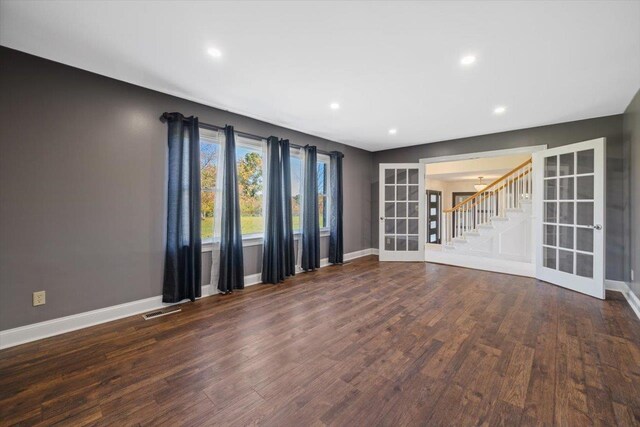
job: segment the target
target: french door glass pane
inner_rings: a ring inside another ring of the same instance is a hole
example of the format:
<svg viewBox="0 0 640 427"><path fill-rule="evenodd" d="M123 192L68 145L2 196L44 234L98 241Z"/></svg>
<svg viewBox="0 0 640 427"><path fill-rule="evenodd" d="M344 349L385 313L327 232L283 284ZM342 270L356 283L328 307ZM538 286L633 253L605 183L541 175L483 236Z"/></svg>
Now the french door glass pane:
<svg viewBox="0 0 640 427"><path fill-rule="evenodd" d="M413 184L417 185L419 182L419 174L418 169L410 169L408 170L409 178L409 184Z"/></svg>
<svg viewBox="0 0 640 427"><path fill-rule="evenodd" d="M419 217L419 204L416 202L409 202L408 205L408 217L417 218Z"/></svg>
<svg viewBox="0 0 640 427"><path fill-rule="evenodd" d="M552 269L556 269L556 254L557 250L555 248L545 247L544 246L543 261L543 266Z"/></svg>
<svg viewBox="0 0 640 427"><path fill-rule="evenodd" d="M577 199L586 200L593 200L594 196L594 175L589 175L587 176L581 176L577 178Z"/></svg>
<svg viewBox="0 0 640 427"><path fill-rule="evenodd" d="M397 236L396 237L397 245L396 250L401 251L406 251L407 247L407 238L408 237L399 235Z"/></svg>
<svg viewBox="0 0 640 427"><path fill-rule="evenodd" d="M594 222L594 202L578 202L577 205L577 216L576 223L579 225L592 226Z"/></svg>
<svg viewBox="0 0 640 427"><path fill-rule="evenodd" d="M558 252L558 269L561 271L573 274L574 273L573 264L574 256L574 252L560 249Z"/></svg>
<svg viewBox="0 0 640 427"><path fill-rule="evenodd" d="M556 246L556 238L557 230L556 232L557 226L555 225L545 225L544 228L545 232L544 233L544 244L547 245L552 246Z"/></svg>
<svg viewBox="0 0 640 427"><path fill-rule="evenodd" d="M574 177L568 177L566 178L559 178L559 199L564 200L574 200Z"/></svg>
<svg viewBox="0 0 640 427"><path fill-rule="evenodd" d="M391 219L385 219L385 233L388 234L394 234L395 232L395 220Z"/></svg>
<svg viewBox="0 0 640 427"><path fill-rule="evenodd" d="M593 244L594 246L593 236L594 230L590 228L577 228L576 231L577 235L576 236L576 249L587 252L593 252L594 249Z"/></svg>
<svg viewBox="0 0 640 427"><path fill-rule="evenodd" d="M385 217L391 217L391 218L395 217L395 203L391 203L387 202L385 204Z"/></svg>
<svg viewBox="0 0 640 427"><path fill-rule="evenodd" d="M411 251L418 251L419 249L419 239L417 235L415 236L408 236L408 250Z"/></svg>
<svg viewBox="0 0 640 427"><path fill-rule="evenodd" d="M593 148L588 150L580 151L577 154L577 174L594 173L594 152Z"/></svg>
<svg viewBox="0 0 640 427"><path fill-rule="evenodd" d="M545 202L544 222L556 223L557 221L557 203L555 202Z"/></svg>
<svg viewBox="0 0 640 427"><path fill-rule="evenodd" d="M392 185L386 185L385 188L385 201L391 201L395 200L395 189L396 187Z"/></svg>
<svg viewBox="0 0 640 427"><path fill-rule="evenodd" d="M588 254L576 253L576 274L583 277L592 278L593 276L593 255Z"/></svg>
<svg viewBox="0 0 640 427"><path fill-rule="evenodd" d="M559 168L558 168L560 176L569 175L574 175L574 153L567 153L559 156Z"/></svg>
<svg viewBox="0 0 640 427"><path fill-rule="evenodd" d="M557 179L547 179L543 182L545 183L544 195L544 199L547 200L556 200L557 198Z"/></svg>
<svg viewBox="0 0 640 427"><path fill-rule="evenodd" d="M386 169L385 172L385 184L394 184L395 182L395 173L393 169Z"/></svg>
<svg viewBox="0 0 640 427"><path fill-rule="evenodd" d="M409 219L408 222L408 234L416 234L416 236L419 232L419 226L418 219Z"/></svg>
<svg viewBox="0 0 640 427"><path fill-rule="evenodd" d="M574 202L559 202L559 223L566 224L574 224Z"/></svg>
<svg viewBox="0 0 640 427"><path fill-rule="evenodd" d="M558 157L554 156L553 157L549 157L545 158L545 162L544 175L546 177L553 177L557 176L557 158Z"/></svg>
<svg viewBox="0 0 640 427"><path fill-rule="evenodd" d="M385 250L388 251L394 251L395 249L395 237L393 236L385 236Z"/></svg>
<svg viewBox="0 0 640 427"><path fill-rule="evenodd" d="M408 199L411 200L418 200L419 198L419 187L416 185L410 185L409 188L409 195Z"/></svg>
<svg viewBox="0 0 640 427"><path fill-rule="evenodd" d="M405 202L400 202L396 204L397 213L397 217L407 217L407 203Z"/></svg>
<svg viewBox="0 0 640 427"><path fill-rule="evenodd" d="M574 228L565 226L559 226L559 242L558 246L569 249L573 249L574 245Z"/></svg>
<svg viewBox="0 0 640 427"><path fill-rule="evenodd" d="M406 169L398 169L397 172L397 184L407 184L407 173Z"/></svg>
<svg viewBox="0 0 640 427"><path fill-rule="evenodd" d="M396 223L396 233L399 234L406 234L407 232L407 220L405 219L398 219Z"/></svg>
<svg viewBox="0 0 640 427"><path fill-rule="evenodd" d="M407 200L407 187L405 186L398 186L397 189L397 200L402 201Z"/></svg>

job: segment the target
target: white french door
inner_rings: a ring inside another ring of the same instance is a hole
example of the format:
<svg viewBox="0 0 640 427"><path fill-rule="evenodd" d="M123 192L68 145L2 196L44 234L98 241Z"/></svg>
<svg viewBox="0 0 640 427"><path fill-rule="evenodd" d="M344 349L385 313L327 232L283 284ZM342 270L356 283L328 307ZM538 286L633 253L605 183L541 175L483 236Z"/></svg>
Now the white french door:
<svg viewBox="0 0 640 427"><path fill-rule="evenodd" d="M605 298L604 277L605 255L604 229L605 219L605 139L601 138L538 152L533 155L535 180L537 190L534 198L535 210L536 260L536 278L601 299Z"/></svg>
<svg viewBox="0 0 640 427"><path fill-rule="evenodd" d="M379 204L379 261L424 261L425 223L425 204L424 173L419 163L400 163L396 164L380 164L379 185L380 189Z"/></svg>

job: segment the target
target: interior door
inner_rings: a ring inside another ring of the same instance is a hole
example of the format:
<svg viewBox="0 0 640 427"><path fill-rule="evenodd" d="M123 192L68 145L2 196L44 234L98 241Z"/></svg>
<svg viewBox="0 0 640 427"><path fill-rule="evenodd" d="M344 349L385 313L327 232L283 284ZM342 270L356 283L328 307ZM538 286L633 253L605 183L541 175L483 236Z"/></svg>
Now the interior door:
<svg viewBox="0 0 640 427"><path fill-rule="evenodd" d="M601 138L542 151L534 154L534 170L537 189L534 198L535 207L536 263L536 274L537 278L563 287L599 298L604 299L605 295L604 279L605 251L604 225L605 221L605 139Z"/></svg>
<svg viewBox="0 0 640 427"><path fill-rule="evenodd" d="M442 195L441 191L433 190L427 190L426 193L427 200L426 201L426 213L427 221L426 225L427 243L434 244L441 244L441 236L440 227L442 204Z"/></svg>
<svg viewBox="0 0 640 427"><path fill-rule="evenodd" d="M380 214L379 223L379 260L384 261L424 261L425 233L424 173L421 169L419 163L401 163L397 164L380 164L379 179L380 186L379 209Z"/></svg>

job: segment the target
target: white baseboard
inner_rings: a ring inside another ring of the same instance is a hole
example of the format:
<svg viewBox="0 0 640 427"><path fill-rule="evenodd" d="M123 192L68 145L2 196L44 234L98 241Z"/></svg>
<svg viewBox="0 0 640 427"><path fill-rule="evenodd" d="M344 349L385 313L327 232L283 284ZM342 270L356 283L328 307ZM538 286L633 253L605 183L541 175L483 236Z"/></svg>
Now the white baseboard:
<svg viewBox="0 0 640 427"><path fill-rule="evenodd" d="M627 301L638 318L640 319L640 300L630 289L627 283L622 281L609 280L605 280L605 286L606 290L621 292Z"/></svg>
<svg viewBox="0 0 640 427"><path fill-rule="evenodd" d="M6 330L0 332L0 349L6 348L96 325L173 305L163 303L161 295L94 310ZM349 260L373 254L371 248L343 255L345 260ZM250 286L261 283L261 273L244 276L245 286ZM202 285L202 298L219 293L213 285ZM322 259L321 267L329 265L328 259Z"/></svg>

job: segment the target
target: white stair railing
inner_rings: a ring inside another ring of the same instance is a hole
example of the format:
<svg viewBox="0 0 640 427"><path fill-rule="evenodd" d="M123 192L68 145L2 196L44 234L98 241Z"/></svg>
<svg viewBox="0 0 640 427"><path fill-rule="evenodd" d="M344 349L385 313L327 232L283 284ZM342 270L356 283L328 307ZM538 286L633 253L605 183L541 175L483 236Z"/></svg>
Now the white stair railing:
<svg viewBox="0 0 640 427"><path fill-rule="evenodd" d="M452 208L443 210L442 219L442 245L452 245L455 239L463 239L466 233L475 232L481 225L490 225L493 219L507 218L507 211L511 209L520 209L523 201L531 199L532 189L532 161L529 159L498 179L494 181L482 190L469 197Z"/></svg>

